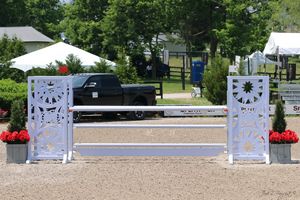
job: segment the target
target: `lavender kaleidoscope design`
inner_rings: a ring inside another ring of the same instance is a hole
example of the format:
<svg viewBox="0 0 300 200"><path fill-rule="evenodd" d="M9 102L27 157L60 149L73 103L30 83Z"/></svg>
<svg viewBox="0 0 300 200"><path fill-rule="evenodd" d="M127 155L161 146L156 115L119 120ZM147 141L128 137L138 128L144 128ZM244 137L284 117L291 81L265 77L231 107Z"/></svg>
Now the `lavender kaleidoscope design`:
<svg viewBox="0 0 300 200"><path fill-rule="evenodd" d="M228 107L229 111L228 116L228 139L229 161L231 164L236 159L250 159L265 160L268 165L269 161L269 77L260 77L256 76L252 77L244 76L228 76Z"/></svg>
<svg viewBox="0 0 300 200"><path fill-rule="evenodd" d="M68 84L72 84L72 79L67 77L28 77L28 85L32 85L28 89L28 114L28 129L31 139L28 146L28 156L27 163L31 163L32 160L49 159L62 159L63 163L67 163L68 155L68 141L71 145L72 140L68 138L68 128L73 124L68 122L72 122L71 112L69 115L67 108L69 103L69 106L74 103L68 94Z"/></svg>

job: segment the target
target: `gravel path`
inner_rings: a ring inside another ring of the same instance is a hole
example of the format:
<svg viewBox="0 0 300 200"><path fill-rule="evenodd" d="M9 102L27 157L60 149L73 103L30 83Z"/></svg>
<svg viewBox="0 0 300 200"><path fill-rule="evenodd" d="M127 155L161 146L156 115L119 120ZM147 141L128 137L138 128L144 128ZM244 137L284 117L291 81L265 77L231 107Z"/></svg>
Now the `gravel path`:
<svg viewBox="0 0 300 200"><path fill-rule="evenodd" d="M260 161L237 161L232 165L228 165L227 154L223 153L216 157L90 157L83 157L78 153L74 153L74 161L62 166L61 161L48 160L44 161L35 161L31 164L6 164L6 152L5 143L0 142L0 196L2 200L11 199L120 199L159 199L267 199L299 199L300 193L300 143L292 145L292 154L293 164L275 164L267 165ZM74 142L130 142L134 143L141 142L150 143L154 142L169 143L226 143L227 129L169 129L102 129L79 129L74 129ZM200 118L153 118L141 121L131 121L123 120L111 122L105 121L96 122L114 124L119 123L132 124L130 123L147 124L226 124L226 118L210 118L206 117ZM300 135L299 126L300 118L287 118L289 129L294 130ZM0 131L6 130L7 124L0 124Z"/></svg>
<svg viewBox="0 0 300 200"><path fill-rule="evenodd" d="M166 99L173 99L188 98L192 98L191 96L191 92L193 92L192 89L190 93L175 93L163 94L163 98ZM199 95L196 97L200 97Z"/></svg>

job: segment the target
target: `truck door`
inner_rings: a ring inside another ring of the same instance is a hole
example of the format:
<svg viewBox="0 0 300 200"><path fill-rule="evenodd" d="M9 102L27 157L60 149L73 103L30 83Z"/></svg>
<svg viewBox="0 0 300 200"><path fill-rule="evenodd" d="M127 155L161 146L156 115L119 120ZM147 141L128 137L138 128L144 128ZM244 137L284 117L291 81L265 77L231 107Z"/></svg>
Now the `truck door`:
<svg viewBox="0 0 300 200"><path fill-rule="evenodd" d="M100 88L101 90L101 83L100 76L93 76L89 78L86 83L85 86L82 98L85 103L85 105L100 105L98 104L99 100L99 93L101 93Z"/></svg>
<svg viewBox="0 0 300 200"><path fill-rule="evenodd" d="M115 75L101 75L101 102L103 98L102 106L103 105L122 105L123 94L122 90L118 77Z"/></svg>

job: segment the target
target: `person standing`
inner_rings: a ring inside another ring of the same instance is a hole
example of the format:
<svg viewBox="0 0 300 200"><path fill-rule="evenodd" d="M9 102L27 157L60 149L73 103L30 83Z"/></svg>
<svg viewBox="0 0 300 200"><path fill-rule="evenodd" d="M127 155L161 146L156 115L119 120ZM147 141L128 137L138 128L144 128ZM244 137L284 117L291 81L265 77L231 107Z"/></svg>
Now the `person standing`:
<svg viewBox="0 0 300 200"><path fill-rule="evenodd" d="M150 63L149 63L146 68L147 70L148 79L149 78L153 77L152 76L152 63L150 66Z"/></svg>

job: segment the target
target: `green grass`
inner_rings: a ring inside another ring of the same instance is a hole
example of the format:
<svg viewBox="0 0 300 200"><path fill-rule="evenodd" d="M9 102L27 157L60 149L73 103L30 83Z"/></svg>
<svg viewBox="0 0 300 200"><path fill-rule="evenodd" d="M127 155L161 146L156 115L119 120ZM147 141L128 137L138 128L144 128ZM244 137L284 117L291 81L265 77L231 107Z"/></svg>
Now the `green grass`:
<svg viewBox="0 0 300 200"><path fill-rule="evenodd" d="M196 106L213 105L204 97L194 97L196 98L191 98L173 99L161 99L157 98L157 104L160 105L191 105Z"/></svg>

